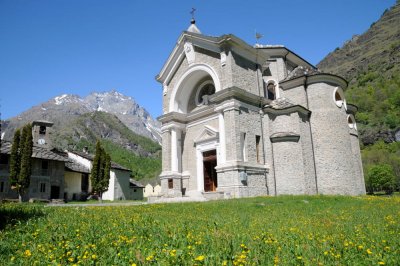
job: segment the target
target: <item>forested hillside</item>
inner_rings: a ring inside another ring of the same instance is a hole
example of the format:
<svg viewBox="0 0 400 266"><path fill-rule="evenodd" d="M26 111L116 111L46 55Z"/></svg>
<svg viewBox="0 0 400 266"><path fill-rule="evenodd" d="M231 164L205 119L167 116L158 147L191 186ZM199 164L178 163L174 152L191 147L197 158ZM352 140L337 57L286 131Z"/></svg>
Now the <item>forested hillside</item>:
<svg viewBox="0 0 400 266"><path fill-rule="evenodd" d="M62 127L52 135L52 139L54 146L62 149L76 150L81 151L84 147L88 147L90 153L94 153L96 140L99 139L106 151L111 156L112 160L119 164L132 170L132 175L136 180L147 179L153 179L157 177L161 170L161 146L150 139L133 132L114 115L108 113L96 111L97 112L83 114Z"/></svg>

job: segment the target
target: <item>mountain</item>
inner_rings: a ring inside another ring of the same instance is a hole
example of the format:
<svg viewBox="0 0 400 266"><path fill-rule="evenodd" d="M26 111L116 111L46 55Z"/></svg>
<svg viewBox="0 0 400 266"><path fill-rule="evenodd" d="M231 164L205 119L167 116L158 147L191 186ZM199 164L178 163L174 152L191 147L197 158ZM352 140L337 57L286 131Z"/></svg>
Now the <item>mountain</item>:
<svg viewBox="0 0 400 266"><path fill-rule="evenodd" d="M54 122L54 127L56 130L64 125L69 123L84 114L91 113L95 111L101 111L115 115L130 129L137 134L150 138L160 143L161 141L160 129L160 124L157 120L153 119L149 113L135 102L131 97L125 96L114 90L101 93L94 92L84 98L82 98L76 95L66 94L53 98L46 102L33 107L18 116L4 122L2 130L5 134L4 139L11 139L15 129L29 122L36 120L46 120Z"/></svg>
<svg viewBox="0 0 400 266"><path fill-rule="evenodd" d="M371 167L379 167L384 170L383 164L389 165L392 172L397 177L395 189L400 190L400 0L395 5L384 12L379 20L372 24L366 32L360 35L355 35L341 47L336 49L325 57L317 66L320 70L345 77L350 83L345 93L347 102L357 105L359 109L356 117L361 143L361 149L364 171L367 187L372 174ZM388 177L385 172L383 176Z"/></svg>

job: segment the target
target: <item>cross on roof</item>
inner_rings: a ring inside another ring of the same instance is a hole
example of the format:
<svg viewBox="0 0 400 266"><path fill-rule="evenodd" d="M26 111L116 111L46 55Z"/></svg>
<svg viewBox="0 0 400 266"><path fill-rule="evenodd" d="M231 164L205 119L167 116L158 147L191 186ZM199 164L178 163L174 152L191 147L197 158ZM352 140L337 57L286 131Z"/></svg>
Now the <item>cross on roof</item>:
<svg viewBox="0 0 400 266"><path fill-rule="evenodd" d="M194 20L194 16L196 9L194 8L193 7L190 13L192 16L193 21Z"/></svg>

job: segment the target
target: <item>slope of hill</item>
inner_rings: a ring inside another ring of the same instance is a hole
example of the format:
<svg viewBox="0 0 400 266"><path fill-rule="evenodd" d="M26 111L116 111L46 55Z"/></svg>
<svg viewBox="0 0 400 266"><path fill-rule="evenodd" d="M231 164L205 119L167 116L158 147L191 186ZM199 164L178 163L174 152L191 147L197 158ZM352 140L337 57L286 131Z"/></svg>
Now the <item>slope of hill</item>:
<svg viewBox="0 0 400 266"><path fill-rule="evenodd" d="M377 22L373 23L365 33L355 36L341 47L330 53L317 65L322 71L340 75L346 78L349 82L349 86L346 92L347 101L358 106L359 110L356 118L361 139L362 154L365 174L367 178L370 166L380 164L387 164L391 165L398 179L397 184L400 189L400 25L400 0L393 7L385 11Z"/></svg>

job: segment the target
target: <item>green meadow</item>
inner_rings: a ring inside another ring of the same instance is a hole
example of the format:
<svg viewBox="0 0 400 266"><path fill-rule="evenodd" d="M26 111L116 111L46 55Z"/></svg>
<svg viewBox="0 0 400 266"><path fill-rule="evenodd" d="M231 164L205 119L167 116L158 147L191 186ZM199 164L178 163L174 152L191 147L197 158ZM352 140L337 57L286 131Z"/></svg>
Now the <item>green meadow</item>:
<svg viewBox="0 0 400 266"><path fill-rule="evenodd" d="M47 207L43 205L13 204L1 204L0 259L2 265L400 265L400 197L378 197L374 196L354 197L326 196L281 196L279 197L263 197L194 203L157 204L134 206L74 207Z"/></svg>

